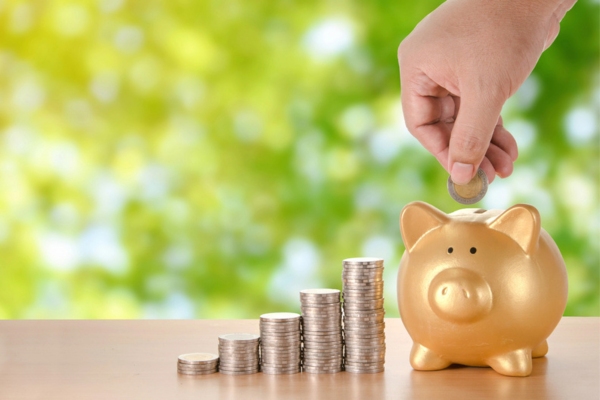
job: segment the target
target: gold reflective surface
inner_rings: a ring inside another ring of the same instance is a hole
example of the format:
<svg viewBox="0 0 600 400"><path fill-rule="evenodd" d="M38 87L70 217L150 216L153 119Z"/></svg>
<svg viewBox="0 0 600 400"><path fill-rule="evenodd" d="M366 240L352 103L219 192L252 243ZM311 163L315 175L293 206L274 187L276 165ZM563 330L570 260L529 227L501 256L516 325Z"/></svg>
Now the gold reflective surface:
<svg viewBox="0 0 600 400"><path fill-rule="evenodd" d="M401 215L400 225L406 250L401 260L398 278L398 302L403 322L414 343L410 356L410 363L416 370L439 370L454 364L473 366L490 366L500 374L514 376L529 376L532 371L532 357L543 357L549 351L546 340L558 323L565 308L567 296L567 277L564 261L553 239L541 228L538 210L529 205L516 205L503 212L498 210L465 209L448 215L425 203L415 202L405 207Z"/></svg>

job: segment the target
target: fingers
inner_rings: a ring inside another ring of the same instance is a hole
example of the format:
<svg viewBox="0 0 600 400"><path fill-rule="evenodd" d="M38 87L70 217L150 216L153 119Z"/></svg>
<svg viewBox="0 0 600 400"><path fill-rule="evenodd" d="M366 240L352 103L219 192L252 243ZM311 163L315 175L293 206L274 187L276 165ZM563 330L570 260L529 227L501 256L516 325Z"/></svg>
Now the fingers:
<svg viewBox="0 0 600 400"><path fill-rule="evenodd" d="M442 120L452 118L455 112L453 103L446 90L440 87L424 75L411 79L403 80L402 95L402 107L406 125L411 134L430 152L439 159L439 154L445 149L447 149L450 135L450 130ZM446 99L450 100L450 104Z"/></svg>
<svg viewBox="0 0 600 400"><path fill-rule="evenodd" d="M491 142L497 146L506 153L510 157L513 162L518 158L518 150L517 143L513 136L503 127L502 117L500 117L498 124L495 129L492 138Z"/></svg>
<svg viewBox="0 0 600 400"><path fill-rule="evenodd" d="M480 92L473 95L467 92L462 96L456 121L452 130L449 145L449 162L448 167L453 181L458 184L466 184L473 178L489 147L496 126L499 120L500 112L505 99L495 96L484 95ZM502 141L507 139L501 133L499 137Z"/></svg>

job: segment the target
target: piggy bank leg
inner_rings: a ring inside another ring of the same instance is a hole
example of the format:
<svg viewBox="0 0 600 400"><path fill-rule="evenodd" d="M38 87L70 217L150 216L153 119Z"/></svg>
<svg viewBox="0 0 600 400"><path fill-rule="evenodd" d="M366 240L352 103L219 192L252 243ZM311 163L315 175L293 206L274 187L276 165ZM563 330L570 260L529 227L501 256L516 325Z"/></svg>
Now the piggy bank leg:
<svg viewBox="0 0 600 400"><path fill-rule="evenodd" d="M443 369L449 366L452 363L444 359L429 349L415 342L413 345L410 356L410 362L412 367L416 370L438 370Z"/></svg>
<svg viewBox="0 0 600 400"><path fill-rule="evenodd" d="M527 376L531 374L532 368L532 355L530 350L526 349L520 349L494 357L488 360L488 365L494 369L498 373L509 376Z"/></svg>
<svg viewBox="0 0 600 400"><path fill-rule="evenodd" d="M548 350L548 345L546 340L543 341L543 342L539 344L536 348L533 349L532 353L532 357L534 358L543 357L547 354Z"/></svg>

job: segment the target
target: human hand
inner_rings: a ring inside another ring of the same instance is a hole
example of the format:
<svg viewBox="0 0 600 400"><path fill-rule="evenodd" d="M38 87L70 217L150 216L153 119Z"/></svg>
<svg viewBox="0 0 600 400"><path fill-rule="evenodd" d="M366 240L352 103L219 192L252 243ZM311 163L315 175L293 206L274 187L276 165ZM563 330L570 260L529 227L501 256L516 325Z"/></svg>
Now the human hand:
<svg viewBox="0 0 600 400"><path fill-rule="evenodd" d="M453 181L458 184L466 184L473 178L479 166L483 169L491 183L495 176L506 177L511 174L518 153L516 140L503 126L500 114L503 104L522 84L534 68L541 54L554 40L558 34L560 21L577 0L448 0L421 21L399 47L398 56L401 76L402 104L407 128L427 150L431 152L451 175Z"/></svg>

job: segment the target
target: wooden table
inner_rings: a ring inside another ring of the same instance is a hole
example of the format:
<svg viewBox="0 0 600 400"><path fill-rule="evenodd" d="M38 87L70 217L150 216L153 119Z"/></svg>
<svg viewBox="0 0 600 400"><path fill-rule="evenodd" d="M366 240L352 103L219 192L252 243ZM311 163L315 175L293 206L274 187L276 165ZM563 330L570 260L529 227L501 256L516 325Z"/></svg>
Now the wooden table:
<svg viewBox="0 0 600 400"><path fill-rule="evenodd" d="M177 375L176 362L178 354L200 351L217 353L218 334L238 332L258 333L258 320L64 321L0 321L0 400L37 399L51 400L112 399L318 399L372 400L389 399L600 399L600 318L580 318L568 317L563 319L549 339L550 350L547 357L534 360L532 376L525 378L503 377L489 368L475 368L457 367L435 372L420 372L412 370L408 362L411 341L399 319L386 319L387 352L385 373L355 375L347 372L326 375L302 374L273 376L260 373L242 376L212 375L193 377Z"/></svg>

